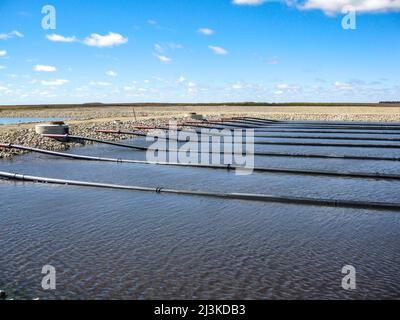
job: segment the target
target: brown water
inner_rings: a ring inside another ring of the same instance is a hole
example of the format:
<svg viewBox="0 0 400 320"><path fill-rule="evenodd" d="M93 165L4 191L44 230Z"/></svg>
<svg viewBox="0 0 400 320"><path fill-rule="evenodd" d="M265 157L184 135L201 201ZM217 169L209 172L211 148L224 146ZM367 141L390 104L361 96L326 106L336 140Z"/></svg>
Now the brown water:
<svg viewBox="0 0 400 320"><path fill-rule="evenodd" d="M202 198L196 197L46 185L0 181L0 288L16 298L115 299L281 299L338 299L342 298L373 299L400 298L400 212L318 207ZM242 176L218 170L74 161L30 154L0 163L0 170L51 177L146 186L233 192L249 192L282 195L391 202L400 202L399 182L389 181L263 173ZM277 158L256 158L256 165L355 171L400 173L400 163L390 162ZM396 156L398 150L301 147L257 146L259 150ZM107 146L90 146L71 151L75 153L126 158L143 158L143 153ZM349 263L357 268L357 290L350 292L341 289L341 268ZM41 269L47 263L57 269L57 290L49 292L41 289Z"/></svg>

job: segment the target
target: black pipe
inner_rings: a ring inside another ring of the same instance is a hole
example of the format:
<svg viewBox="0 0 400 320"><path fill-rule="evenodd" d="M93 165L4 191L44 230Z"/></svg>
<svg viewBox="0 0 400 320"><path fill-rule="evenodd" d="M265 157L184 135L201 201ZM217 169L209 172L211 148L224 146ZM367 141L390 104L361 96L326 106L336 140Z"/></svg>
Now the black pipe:
<svg viewBox="0 0 400 320"><path fill-rule="evenodd" d="M236 117L232 119L243 119L256 121L261 122L266 122L275 123L282 122L281 120L267 119L263 118L251 117Z"/></svg>
<svg viewBox="0 0 400 320"><path fill-rule="evenodd" d="M296 142L282 142L270 141L266 141L261 144L266 145L273 145L296 146L310 146L333 147L339 147L362 148L381 148L400 149L400 145L386 144L351 144L329 143L316 143L310 142L306 143ZM84 141L94 142L123 147L135 149L140 150L155 150L148 147L141 147L132 145L128 145L111 141L107 141L96 139L77 136L63 135L64 136L58 136L67 141L69 140ZM58 135L42 135L48 137L56 136ZM159 150L162 151L169 151L167 150ZM169 150L172 151L179 151L177 150ZM255 155L257 153L250 153Z"/></svg>
<svg viewBox="0 0 400 320"><path fill-rule="evenodd" d="M234 193L226 193L199 191L171 189L160 187L146 187L121 185L70 180L58 179L25 175L0 171L0 177L4 179L29 182L47 184L53 184L67 186L74 186L98 188L133 191L148 192L162 193L184 195L208 197L226 199L271 202L306 205L312 205L334 207L356 208L369 209L396 211L400 210L400 203L390 203L376 202L345 200L322 199L282 196L260 194Z"/></svg>
<svg viewBox="0 0 400 320"><path fill-rule="evenodd" d="M366 126L362 125L358 126L338 125L297 125L285 124L279 123L279 125L248 125L240 124L240 125L229 123L223 122L225 123L217 122L205 122L206 125L207 123L222 126L251 129L261 131L261 129L272 129L274 128L287 129L291 128L296 129L339 129L354 130L354 131L361 130L375 130L396 131L400 130L400 127L396 126L397 127L381 126Z"/></svg>
<svg viewBox="0 0 400 320"><path fill-rule="evenodd" d="M290 124L303 125L328 125L326 126L335 125L341 125L358 126L362 125L363 126L379 126L396 127L400 127L400 123L390 123L384 122L386 123L372 122L356 122L344 121L340 122L334 121L294 121L290 120L292 121L275 121L280 124L284 124L286 125ZM245 122L261 124L262 123L267 124L271 124L271 120L267 119L266 121L259 120L255 120L241 119L232 118L233 121Z"/></svg>
<svg viewBox="0 0 400 320"><path fill-rule="evenodd" d="M400 130L400 123L386 123L382 124L374 123L367 123L365 122L361 123L343 122L339 123L337 122L315 121L279 121L272 123L268 119L266 122L260 121L256 122L253 120L239 120L235 119L226 122L238 122L242 124L248 121L250 125L251 124L261 128L263 123L265 127L269 127L272 125L278 124L287 125L294 126L292 125L299 126L326 126L333 127L337 126L341 127L344 126L348 126L351 128L366 127L384 128L396 130Z"/></svg>
<svg viewBox="0 0 400 320"><path fill-rule="evenodd" d="M246 129L250 130L254 130L255 133L280 132L306 133L335 133L358 134L364 134L385 135L399 135L400 132L387 132L388 130L383 132L373 131L365 131L366 129L354 130L350 131L350 130L345 131L341 130L333 130L329 128L304 128L300 127L272 126L270 127L259 130L252 128L237 128L237 130L241 130L245 131ZM190 127L221 130L234 130L234 128L225 128L221 126L211 125L213 126L199 125L190 125L186 124L185 126ZM256 137L261 135L255 135Z"/></svg>
<svg viewBox="0 0 400 320"><path fill-rule="evenodd" d="M373 160L396 161L400 161L400 158L396 157L385 157L363 156L332 155L306 154L291 154L275 152L255 152L251 153L247 153L248 155L261 156L293 157L308 158L312 158L329 159L327 158L336 159L359 160ZM128 145L120 143L115 143L113 142L74 136L64 135L42 135L45 136L61 140L65 142L74 140L83 141L87 140L90 141L94 141L98 143L117 146L127 148L136 149L140 151L157 150L145 147L140 147L132 145ZM169 152L179 152L179 150L169 149L161 150L157 149L160 151ZM217 153L215 152L210 152L210 151L206 153ZM224 152L222 151L218 154L223 154ZM51 136L58 136L56 138ZM201 153L198 150L197 153Z"/></svg>
<svg viewBox="0 0 400 320"><path fill-rule="evenodd" d="M305 122L301 123L293 122L280 122L272 123L268 122L266 123L252 124L248 124L241 122L237 120L221 121L211 121L213 120L201 122L204 124L210 124L224 126L232 127L253 129L272 128L280 128L283 126L287 128L316 128L318 129L329 128L357 130L361 129L378 130L400 130L400 125L394 125L388 124L382 125L370 124L366 123L362 124L353 124L349 123L343 124L330 124L325 122L323 123L309 123Z"/></svg>
<svg viewBox="0 0 400 320"><path fill-rule="evenodd" d="M221 123L209 122L212 124L224 125L228 126L232 126L240 128L256 129L286 128L286 129L290 128L299 129L344 129L357 131L358 130L381 130L390 131L388 130L396 131L400 130L399 126L381 126L353 125L354 126L346 125L314 125L306 124L302 125L298 124L290 124L280 123L277 125L274 124L270 125L259 125L255 126L245 125L237 125L226 123Z"/></svg>
<svg viewBox="0 0 400 320"><path fill-rule="evenodd" d="M104 144L116 146L120 147L133 149L143 151L147 151L148 149L149 148L132 145L129 145L121 143L110 141L106 141L98 139L85 137L76 136L68 135L60 135L48 134L44 134L41 136L51 138L64 142L68 142L72 141L81 142L86 141Z"/></svg>
<svg viewBox="0 0 400 320"><path fill-rule="evenodd" d="M385 141L400 142L400 138L376 138L354 137L344 137L326 136L327 137L320 136L289 136L281 135L275 136L267 135L262 137L274 139L301 139L324 140L344 140L367 141ZM146 134L135 132L117 130L119 131L109 130L98 130L98 132L107 134L124 135L129 135L147 137L157 137L156 135ZM158 137L159 138L167 140L174 140L180 142L187 142L187 140L181 140L171 137L168 136L164 137ZM264 144L264 141L255 141L254 144ZM261 136L256 136L259 137Z"/></svg>
<svg viewBox="0 0 400 320"><path fill-rule="evenodd" d="M391 180L400 180L400 175L393 174L377 173L347 172L342 172L322 170L309 170L305 169L283 168L260 167L248 168L232 165L217 165L197 164L185 163L163 162L154 162L138 160L120 159L107 158L87 156L57 152L34 148L11 144L0 144L0 147L19 150L29 151L54 156L78 160L109 162L120 163L143 164L160 165L164 165L186 167L192 167L212 169L221 169L230 171L237 170L246 170L258 172L265 172L302 175L327 176L332 176L348 178L378 179Z"/></svg>
<svg viewBox="0 0 400 320"><path fill-rule="evenodd" d="M301 130L281 130L277 129L279 130L272 130L264 131L262 132L277 133L320 133L324 134L329 133L334 133L345 134L354 135L352 134L359 135L393 135L395 136L400 134L400 133L382 132L378 132L362 131L358 132L350 131L337 131L333 130L319 131L312 129L313 131ZM270 137L267 135L255 135L255 137Z"/></svg>

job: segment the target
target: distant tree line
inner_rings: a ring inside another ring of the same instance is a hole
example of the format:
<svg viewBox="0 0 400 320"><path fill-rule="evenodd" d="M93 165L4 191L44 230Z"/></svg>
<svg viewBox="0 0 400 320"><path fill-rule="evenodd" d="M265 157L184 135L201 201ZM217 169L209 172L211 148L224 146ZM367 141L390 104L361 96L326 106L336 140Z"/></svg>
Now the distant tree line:
<svg viewBox="0 0 400 320"><path fill-rule="evenodd" d="M364 107L388 104L400 104L400 101L382 101L378 103L347 103L307 102L274 103L268 102L230 102L208 103L141 103L107 103L95 102L79 104L53 104L31 105L0 105L0 110L11 109L17 109L21 110L54 108L65 108L94 107L92 108L100 107L104 108L111 107L165 107L174 106L172 107L183 106L226 106L261 107L269 106L274 107L338 107L357 106Z"/></svg>

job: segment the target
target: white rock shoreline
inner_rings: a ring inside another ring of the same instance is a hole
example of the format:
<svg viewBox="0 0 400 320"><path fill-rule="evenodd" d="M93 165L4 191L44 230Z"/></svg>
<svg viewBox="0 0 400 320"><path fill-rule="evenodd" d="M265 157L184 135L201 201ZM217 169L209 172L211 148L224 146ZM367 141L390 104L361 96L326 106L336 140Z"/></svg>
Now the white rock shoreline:
<svg viewBox="0 0 400 320"><path fill-rule="evenodd" d="M156 126L167 126L170 120L175 120L179 123L188 120L187 115L179 117L166 117L156 117L152 118L146 117L141 118L137 121L127 118L110 118L106 120L98 120L94 119L83 121L75 121L70 126L70 134L80 136L113 141L132 139L131 135L112 135L95 132L96 130L103 129L124 130L133 131L135 126L139 125ZM400 122L400 114L396 113L367 113L361 114L331 113L313 113L273 113L263 114L255 113L205 114L210 119L218 119L226 117L241 116L247 116L260 117L277 120L309 120L332 121L347 121L352 122L356 121L375 122ZM34 131L35 124L31 124L26 126L18 126L6 125L0 126L0 143L10 143L54 151L64 151L76 146L81 146L77 143L63 143L47 138L43 138ZM11 158L16 155L27 153L24 151L5 149L0 148L0 159Z"/></svg>
<svg viewBox="0 0 400 320"><path fill-rule="evenodd" d="M134 125L156 125L160 126L167 125L169 121L155 120L150 120L148 121L124 121L117 123L113 121L93 123L83 123L70 125L70 134L73 135L93 138L114 141L123 140L132 138L132 135L114 135L99 133L95 130L106 129L119 130L134 131ZM0 143L11 143L36 148L44 149L52 151L64 151L74 147L82 145L78 143L63 143L49 138L45 138L35 132L34 125L32 125L32 128L23 128L16 130L7 131L7 130L0 131ZM26 151L7 149L0 148L0 158L11 158L16 155L27 153ZM90 145L90 142L85 143Z"/></svg>

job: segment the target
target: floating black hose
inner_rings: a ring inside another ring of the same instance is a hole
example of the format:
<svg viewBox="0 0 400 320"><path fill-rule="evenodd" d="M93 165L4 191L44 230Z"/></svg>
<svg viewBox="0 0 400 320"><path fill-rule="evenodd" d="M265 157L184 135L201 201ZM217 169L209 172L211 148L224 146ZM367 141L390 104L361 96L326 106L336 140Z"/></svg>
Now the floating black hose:
<svg viewBox="0 0 400 320"><path fill-rule="evenodd" d="M257 142L257 144L268 145L273 145L296 146L309 146L332 147L339 147L362 148L381 148L400 149L400 144L351 144L329 143L307 142L303 142L269 141ZM101 143L117 146L130 148L140 150L153 150L152 148L146 147L141 147L133 145L129 145L110 141L105 141L103 140L84 137L68 135L64 135L62 136L58 136L58 138L62 138L67 140L85 141ZM58 135L42 135L48 137L54 137ZM159 150L162 151L168 151L168 150ZM186 142L185 140L180 142ZM172 151L176 150L169 150Z"/></svg>
<svg viewBox="0 0 400 320"><path fill-rule="evenodd" d="M228 126L239 127L250 129L258 130L275 128L286 129L290 128L299 129L344 129L357 131L358 130L385 130L400 131L400 126L378 126L356 125L310 125L290 124L280 123L277 125L273 124L269 125L262 125L258 126L250 125L237 125L225 123L210 122L211 124L215 124Z"/></svg>
<svg viewBox="0 0 400 320"><path fill-rule="evenodd" d="M375 124L370 124L366 123L358 124L345 123L341 124L330 123L322 122L324 123L302 122L277 122L273 123L268 121L269 122L257 123L248 123L239 120L217 121L209 120L211 121L195 122L189 122L189 124L198 124L202 125L207 124L223 126L227 127L244 128L258 130L268 128L268 129L275 128L293 128L304 129L308 128L321 129L339 129L360 130L364 129L373 130L394 130L392 131L400 130L400 124L387 124L383 125Z"/></svg>
<svg viewBox="0 0 400 320"><path fill-rule="evenodd" d="M347 200L319 199L298 197L280 196L261 194L233 193L224 193L186 190L170 189L159 187L149 187L131 186L111 184L58 179L25 175L0 171L0 178L19 181L47 184L66 185L74 186L98 188L121 190L147 192L174 194L228 199L254 201L283 203L294 204L323 206L334 207L343 207L369 209L385 210L396 211L400 210L400 203L389 203Z"/></svg>
<svg viewBox="0 0 400 320"><path fill-rule="evenodd" d="M257 133L266 133L277 132L284 133L282 132L295 133L336 133L355 134L364 135L362 134L385 135L399 135L400 132L387 132L391 130L383 131L366 131L369 129L361 130L333 130L329 128L315 129L317 128L285 127L272 126L261 130L253 129L256 134ZM203 124L187 124L186 126L190 127L199 128L209 129L224 130L235 130L235 128L228 128L220 126L212 125L208 126ZM241 130L245 131L247 129L252 129L252 128L236 128L237 130ZM266 137L263 135L255 134L256 137Z"/></svg>
<svg viewBox="0 0 400 320"><path fill-rule="evenodd" d="M324 130L325 131L319 130L310 129L308 130L296 130L298 129L290 130L282 130L276 129L278 130L266 130L262 132L275 133L308 133L312 134L316 133L321 134L329 134L334 133L332 134L340 133L338 134L359 135L389 135L398 136L400 133L384 132L378 132L364 131L356 132L352 131ZM269 135L255 135L255 137L269 137Z"/></svg>
<svg viewBox="0 0 400 320"><path fill-rule="evenodd" d="M380 123L374 122L376 123L366 122L351 122L347 121L347 122L341 121L343 122L331 121L275 121L275 125L277 123L287 125L324 125L328 126L335 125L358 126L375 126L382 127L380 126L393 127L400 127L400 123ZM243 123L258 124L271 124L272 120L266 119L267 120L258 119L258 120L243 118L233 118L229 119L237 122ZM227 122L233 122L229 121Z"/></svg>
<svg viewBox="0 0 400 320"><path fill-rule="evenodd" d="M287 154L289 153L271 152L252 152L247 155L262 156L292 157L299 158L309 158L332 159L362 160L371 160L396 161L400 161L400 158L396 157L386 157L364 156L332 155L310 154L295 153ZM166 152L180 152L179 150L169 149L154 149L146 147L138 147L140 146L129 145L96 139L93 139L75 136L61 135L42 135L52 138L61 140L66 142L75 140L76 141L93 141L102 144L112 145L125 148L135 149L141 151L156 150ZM217 152L208 151L207 153L213 154L223 154L223 151ZM191 151L194 152L201 153L201 151Z"/></svg>
<svg viewBox="0 0 400 320"><path fill-rule="evenodd" d="M331 176L347 178L375 179L392 180L400 180L400 175L395 174L375 173L349 172L342 172L322 170L309 170L305 169L283 168L260 167L246 168L229 164L227 165L220 164L220 165L197 164L187 163L163 162L155 162L139 160L120 159L106 158L80 155L51 151L17 145L11 144L0 144L0 147L34 152L53 156L77 160L96 161L105 162L124 163L139 164L162 165L182 167L191 167L211 169L221 169L229 171L234 170L246 170L258 172L264 172L303 175L324 176Z"/></svg>
<svg viewBox="0 0 400 320"><path fill-rule="evenodd" d="M249 127L258 128L275 126L276 124L281 125L290 126L313 127L320 128L324 127L329 128L345 128L352 129L367 128L373 130L378 130L382 129L387 130L400 130L400 124L397 123L393 124L387 123L383 124L369 123L357 123L345 122L339 123L331 122L315 122L305 121L301 122L297 121L281 121L273 123L269 120L263 121L258 120L258 121L253 120L233 119L235 120L223 121L209 121L209 123L216 124L223 124L229 126L234 126L235 124L239 127Z"/></svg>
<svg viewBox="0 0 400 320"><path fill-rule="evenodd" d="M400 142L400 138L380 138L358 137L345 137L325 136L327 137L321 136L296 136L274 135L276 136L270 135L262 136L262 137L274 139L300 139L323 140L343 140L366 141L385 141ZM98 132L107 134L122 135L127 135L147 137L149 136L151 137L157 135L150 135L134 131L98 130ZM181 140L171 137L167 136L165 137L161 137L161 139L171 140L175 140L179 142L188 142L185 140ZM261 144L259 145L265 144L264 141L254 141L254 144ZM259 137L261 136L256 136Z"/></svg>
<svg viewBox="0 0 400 320"><path fill-rule="evenodd" d="M236 120L236 119L241 120L250 120L258 122L269 123L274 123L283 122L279 120L268 119L252 117L235 117L231 119Z"/></svg>
<svg viewBox="0 0 400 320"><path fill-rule="evenodd" d="M121 143L111 141L107 141L93 138L84 137L68 135L60 135L48 134L44 134L41 136L51 138L65 142L75 141L78 142L82 142L86 141L116 146L120 147L133 149L143 151L147 151L148 149L149 148L133 145L129 145Z"/></svg>

